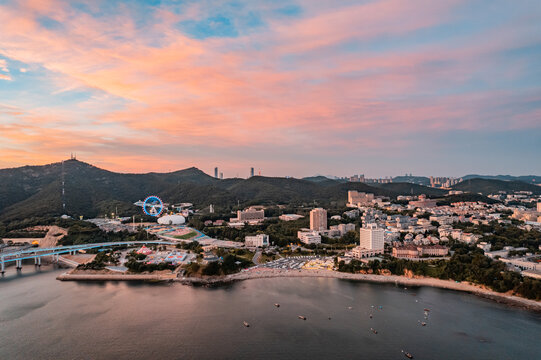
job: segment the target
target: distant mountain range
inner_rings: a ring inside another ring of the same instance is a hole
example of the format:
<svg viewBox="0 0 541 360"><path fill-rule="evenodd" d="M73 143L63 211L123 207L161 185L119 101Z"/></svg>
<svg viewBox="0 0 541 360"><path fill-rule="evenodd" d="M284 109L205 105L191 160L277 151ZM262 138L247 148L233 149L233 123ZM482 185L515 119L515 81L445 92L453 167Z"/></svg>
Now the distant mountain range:
<svg viewBox="0 0 541 360"><path fill-rule="evenodd" d="M0 220L4 221L34 217L67 215L93 217L118 211L119 214L132 214L140 211L132 204L150 195L157 195L169 203L190 202L200 209L211 204L218 208L231 209L239 203L244 206L256 204L285 204L328 205L335 202L345 203L347 199L347 190L355 190L372 192L378 195L395 196L394 192L384 189L374 188L361 183L349 184L331 180L319 182L299 179L256 176L248 179L235 178L222 180L216 179L195 168L191 168L169 173L123 174L104 170L78 160L68 160L63 163L58 163L42 166L29 166L0 170ZM65 212L62 206L62 177L65 184Z"/></svg>
<svg viewBox="0 0 541 360"><path fill-rule="evenodd" d="M541 194L541 186L521 181L507 181L494 179L478 178L471 178L454 185L452 188L456 190L473 193L479 193L485 195L497 193L501 191L507 192L520 191L529 191L537 195Z"/></svg>
<svg viewBox="0 0 541 360"><path fill-rule="evenodd" d="M93 217L118 211L121 216L140 212L133 204L149 195L158 195L168 203L191 202L199 209L212 204L218 209L229 210L239 204L243 206L259 204L288 204L312 206L317 205L324 206L345 204L348 190L357 190L392 197L399 195L414 195L425 194L432 197L444 197L447 191L409 183L370 184L358 183L350 183L321 176L302 179L255 176L248 179L235 178L221 180L211 177L195 167L168 173L125 174L108 171L77 160L69 160L62 162L41 166L28 166L0 170L0 220L4 222L11 220L47 216L58 216L64 213L75 216ZM456 185L454 189L485 194L501 191L525 190L541 193L541 187L518 181L503 181L487 179L472 179ZM62 179L65 184L65 211L62 205Z"/></svg>
<svg viewBox="0 0 541 360"><path fill-rule="evenodd" d="M508 175L482 175L470 174L459 178L459 179L466 180L476 178L507 181L520 181L536 185L541 184L541 176L533 175L516 176ZM430 186L430 178L425 176L415 176L405 175L403 176L397 176L393 178L393 182L404 183L412 183L426 186ZM303 178L309 180L314 179L318 179L322 178L335 180L340 179L332 176L328 176L316 175L318 176Z"/></svg>
<svg viewBox="0 0 541 360"><path fill-rule="evenodd" d="M483 175L470 174L461 178L465 180L476 178L507 181L520 181L528 183L538 185L536 184L541 184L541 176L531 175L520 176L502 175Z"/></svg>

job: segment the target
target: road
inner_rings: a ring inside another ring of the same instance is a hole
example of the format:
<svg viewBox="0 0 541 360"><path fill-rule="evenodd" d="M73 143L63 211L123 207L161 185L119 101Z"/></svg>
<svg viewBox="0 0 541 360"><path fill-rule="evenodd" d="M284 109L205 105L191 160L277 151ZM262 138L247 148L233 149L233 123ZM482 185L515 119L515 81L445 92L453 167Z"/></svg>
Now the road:
<svg viewBox="0 0 541 360"><path fill-rule="evenodd" d="M261 258L262 253L261 249L257 249L254 255L252 260L255 265L259 264L260 256Z"/></svg>

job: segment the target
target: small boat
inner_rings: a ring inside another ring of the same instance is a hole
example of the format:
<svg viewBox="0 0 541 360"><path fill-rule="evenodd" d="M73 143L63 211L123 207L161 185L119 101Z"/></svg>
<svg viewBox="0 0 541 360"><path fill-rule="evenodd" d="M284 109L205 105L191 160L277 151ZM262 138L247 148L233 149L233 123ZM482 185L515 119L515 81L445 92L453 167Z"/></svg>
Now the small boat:
<svg viewBox="0 0 541 360"><path fill-rule="evenodd" d="M299 315L298 318L304 320L306 320L306 317L304 316Z"/></svg>
<svg viewBox="0 0 541 360"><path fill-rule="evenodd" d="M371 314L368 316L371 318L374 316Z"/></svg>
<svg viewBox="0 0 541 360"><path fill-rule="evenodd" d="M405 356L410 359L413 359L413 355L408 352L407 352L403 350L402 349L402 354L403 352Z"/></svg>
<svg viewBox="0 0 541 360"><path fill-rule="evenodd" d="M350 306L347 308L350 310L353 308Z"/></svg>
<svg viewBox="0 0 541 360"><path fill-rule="evenodd" d="M429 312L431 310L427 308L424 309L425 312Z"/></svg>
<svg viewBox="0 0 541 360"><path fill-rule="evenodd" d="M371 327L371 331L375 334L379 333L376 331L378 330L376 330L372 328Z"/></svg>
<svg viewBox="0 0 541 360"><path fill-rule="evenodd" d="M428 324L425 322L421 322L421 324L422 326L426 326Z"/></svg>
<svg viewBox="0 0 541 360"><path fill-rule="evenodd" d="M280 304L276 303L273 305L278 308L279 306L280 308Z"/></svg>
<svg viewBox="0 0 541 360"><path fill-rule="evenodd" d="M250 327L250 324L248 322L244 321L243 323L245 327Z"/></svg>
<svg viewBox="0 0 541 360"><path fill-rule="evenodd" d="M328 317L328 320L331 320L331 317Z"/></svg>

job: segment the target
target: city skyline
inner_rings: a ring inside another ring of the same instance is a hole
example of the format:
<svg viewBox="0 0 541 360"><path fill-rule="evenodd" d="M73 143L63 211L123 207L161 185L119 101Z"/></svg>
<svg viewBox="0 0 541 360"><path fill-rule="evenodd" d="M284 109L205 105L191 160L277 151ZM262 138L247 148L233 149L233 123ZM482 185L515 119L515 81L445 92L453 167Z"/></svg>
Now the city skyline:
<svg viewBox="0 0 541 360"><path fill-rule="evenodd" d="M212 166L206 165L201 168L194 166L189 166L185 168L165 169L156 173L169 173L188 169L194 167L202 171L207 175L217 179L238 178L249 178L254 176L292 178L300 179L321 176L331 179L344 180L351 182L370 182L374 180L392 180L398 177L422 177L430 180L431 178L438 179L452 179L458 182L462 177L467 176L477 175L481 177L487 176L492 177L505 176L518 177L526 177L528 176L537 177L541 176L536 174L503 174L471 173L458 175L438 177L438 175L428 174L418 174L412 173L396 174L376 176L365 176L361 179L357 176L366 174L355 170L342 174L330 174L316 173L300 176L292 176L288 174L282 174L278 173L273 175L260 173L253 174L254 167L243 169L234 174L228 174L221 171L221 166ZM42 164L30 164L5 168L8 169L30 166L36 166L38 167L70 160L77 160L100 168L104 170L122 174L142 174L153 173L154 171L145 170L139 171L118 171L114 169L104 168L100 167L96 164L88 163L87 161L78 159L73 153L70 158L65 159ZM535 184L535 179L531 181Z"/></svg>
<svg viewBox="0 0 541 360"><path fill-rule="evenodd" d="M248 176L251 166L266 176L310 176L323 173L344 177L363 172L368 177L398 176L405 173L457 177L472 173L521 175L540 174L541 122L539 19L541 5L535 2L477 1L363 1L329 2L293 1L236 3L219 1L174 3L148 1L79 3L52 1L5 1L0 8L0 168L54 163L74 151L84 161L112 171L127 172L171 171L195 166L210 174L216 165L225 176Z"/></svg>

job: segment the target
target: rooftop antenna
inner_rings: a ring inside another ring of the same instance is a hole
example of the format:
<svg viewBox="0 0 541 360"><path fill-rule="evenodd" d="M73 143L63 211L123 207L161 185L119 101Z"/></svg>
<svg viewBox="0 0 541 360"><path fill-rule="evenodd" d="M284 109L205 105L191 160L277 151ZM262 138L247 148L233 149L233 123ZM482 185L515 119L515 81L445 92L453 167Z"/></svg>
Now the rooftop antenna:
<svg viewBox="0 0 541 360"><path fill-rule="evenodd" d="M64 161L62 161L62 171L61 175L62 187L62 213L65 214L65 210L66 206L65 201L65 172Z"/></svg>

